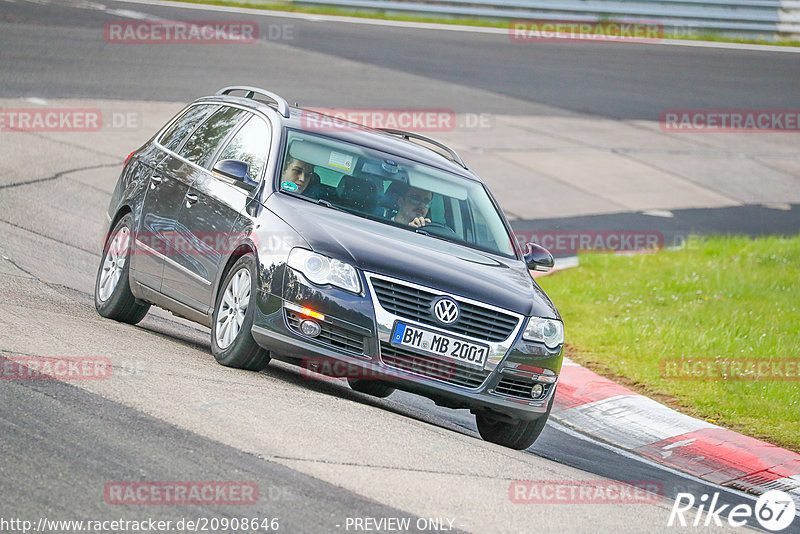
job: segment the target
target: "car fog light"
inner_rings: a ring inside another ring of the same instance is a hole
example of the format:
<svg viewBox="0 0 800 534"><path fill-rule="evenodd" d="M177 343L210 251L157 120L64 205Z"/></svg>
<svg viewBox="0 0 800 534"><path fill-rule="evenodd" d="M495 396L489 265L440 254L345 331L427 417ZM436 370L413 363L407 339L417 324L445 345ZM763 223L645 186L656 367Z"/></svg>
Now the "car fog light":
<svg viewBox="0 0 800 534"><path fill-rule="evenodd" d="M314 321L310 320L303 320L300 325L301 332L305 335L311 337L317 337L321 332L321 328L319 324Z"/></svg>
<svg viewBox="0 0 800 534"><path fill-rule="evenodd" d="M542 384L536 384L532 385L531 393L531 397L535 399L541 397L544 392L544 388Z"/></svg>

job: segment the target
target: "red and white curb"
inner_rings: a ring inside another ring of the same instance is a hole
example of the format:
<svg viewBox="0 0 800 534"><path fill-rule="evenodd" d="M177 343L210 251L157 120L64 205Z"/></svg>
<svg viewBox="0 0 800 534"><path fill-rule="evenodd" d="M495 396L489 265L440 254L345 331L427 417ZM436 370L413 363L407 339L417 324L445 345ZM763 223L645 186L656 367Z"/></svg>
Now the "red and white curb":
<svg viewBox="0 0 800 534"><path fill-rule="evenodd" d="M758 494L774 489L786 492L800 505L800 455L764 442L680 413L597 374L565 358L551 416L557 421L620 448L716 484Z"/></svg>

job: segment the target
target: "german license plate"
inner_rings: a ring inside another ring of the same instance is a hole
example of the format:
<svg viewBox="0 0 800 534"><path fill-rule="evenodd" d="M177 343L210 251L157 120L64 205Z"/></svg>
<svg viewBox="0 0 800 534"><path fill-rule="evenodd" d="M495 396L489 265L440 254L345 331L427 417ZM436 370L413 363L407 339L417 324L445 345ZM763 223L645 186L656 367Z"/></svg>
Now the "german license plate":
<svg viewBox="0 0 800 534"><path fill-rule="evenodd" d="M488 355L488 346L476 344L436 332L414 326L410 326L402 323L396 323L392 336L392 344L399 346L412 348L436 356L456 360L468 365L483 369Z"/></svg>

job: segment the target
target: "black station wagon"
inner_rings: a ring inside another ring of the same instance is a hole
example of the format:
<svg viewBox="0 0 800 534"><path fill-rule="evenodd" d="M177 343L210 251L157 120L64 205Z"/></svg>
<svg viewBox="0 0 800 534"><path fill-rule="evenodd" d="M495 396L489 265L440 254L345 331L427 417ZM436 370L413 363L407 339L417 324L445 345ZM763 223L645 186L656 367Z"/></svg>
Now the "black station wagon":
<svg viewBox="0 0 800 534"><path fill-rule="evenodd" d="M353 390L385 398L397 388L425 396L444 407L472 410L483 439L517 449L528 448L542 431L552 406L563 357L563 325L557 310L529 273L553 268L553 256L535 244L521 250L500 207L481 181L452 149L427 137L403 131L372 129L288 105L282 97L258 88L236 86L193 102L127 159L108 208L109 228L95 286L95 304L100 315L135 325L153 304L211 328L211 351L220 364L258 372L273 358L300 365L304 372L346 377Z"/></svg>

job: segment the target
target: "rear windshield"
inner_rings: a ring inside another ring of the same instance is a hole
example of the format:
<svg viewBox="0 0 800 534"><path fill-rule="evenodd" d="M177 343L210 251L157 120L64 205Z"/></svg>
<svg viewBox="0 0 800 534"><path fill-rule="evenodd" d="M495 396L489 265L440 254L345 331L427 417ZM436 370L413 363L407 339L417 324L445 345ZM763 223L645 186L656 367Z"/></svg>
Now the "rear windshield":
<svg viewBox="0 0 800 534"><path fill-rule="evenodd" d="M482 184L429 166L363 147L304 132L289 131L283 162L278 178L278 187L281 191L347 211L356 216L369 219L504 256L515 257L515 252L505 224Z"/></svg>

